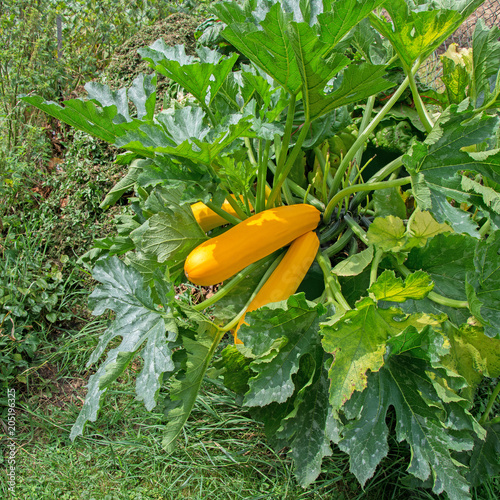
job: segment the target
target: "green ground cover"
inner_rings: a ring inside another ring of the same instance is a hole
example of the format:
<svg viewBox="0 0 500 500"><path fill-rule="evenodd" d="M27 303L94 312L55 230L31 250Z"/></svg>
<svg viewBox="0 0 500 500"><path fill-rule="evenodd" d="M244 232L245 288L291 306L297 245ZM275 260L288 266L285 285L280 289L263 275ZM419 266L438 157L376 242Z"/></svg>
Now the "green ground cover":
<svg viewBox="0 0 500 500"><path fill-rule="evenodd" d="M88 423L84 435L71 442L68 435L81 409L89 376L96 370L85 366L101 335L114 318L110 312L96 320L87 306L88 293L96 286L86 262L78 259L99 239L115 232L114 216L132 214L126 198L105 212L99 206L105 195L124 174L124 167L114 163L116 150L101 141L75 131L18 101L17 94L30 93L56 100L82 94L81 83L96 78L120 87L120 81L112 80L121 64L111 56L128 40L135 51L142 29L156 37L155 26L161 25L172 11L179 16L179 31L187 31L207 17L203 5L150 2L124 12L123 1L107 0L109 18L101 19L95 15L95 2L69 2L63 6L57 2L14 1L11 8L0 7L0 43L6 48L0 52L0 132L0 364L2 443L7 443L7 388L16 389L16 485L14 499L94 499L98 500L181 499L337 499L342 500L401 499L447 499L446 494L434 495L406 476L411 457L408 446L389 436L389 452L363 489L349 468L349 457L336 446L323 461L319 478L306 488L299 487L287 449L273 449L267 441L262 424L252 419L235 394L213 379L206 378L174 452L167 455L161 445L167 422L162 411L167 404L168 383L161 391L158 406L150 413L135 398L134 381L142 366L135 360L107 392L107 398L96 421ZM83 6L86 16L67 16L64 34L71 49L56 64L50 65L57 47L53 27L58 14L72 12ZM471 491L472 499L495 500L500 494L500 477L493 475ZM476 393L473 416L483 415L497 380L484 381ZM0 455L0 493L8 499L7 469L8 451ZM193 287L177 290L189 300L198 301L203 291ZM165 86L167 93L161 104L167 107L178 89ZM388 411L387 425L396 428L395 414Z"/></svg>

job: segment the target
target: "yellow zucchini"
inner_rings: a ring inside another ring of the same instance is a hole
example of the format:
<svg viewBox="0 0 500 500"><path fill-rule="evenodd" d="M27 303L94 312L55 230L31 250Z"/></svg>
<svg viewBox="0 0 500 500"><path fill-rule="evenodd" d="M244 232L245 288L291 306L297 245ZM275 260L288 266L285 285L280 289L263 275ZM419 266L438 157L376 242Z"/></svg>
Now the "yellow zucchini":
<svg viewBox="0 0 500 500"><path fill-rule="evenodd" d="M252 263L263 258L278 249L288 244L299 236L316 228L320 219L320 212L313 206L306 204L297 204L269 209L254 215L234 226L224 233L208 240L196 247L185 260L184 269L187 278L194 284L208 286L219 283L229 278Z"/></svg>
<svg viewBox="0 0 500 500"><path fill-rule="evenodd" d="M205 233L215 228L228 223L226 219L219 215L208 207L202 202L198 202L190 206L196 220ZM220 208L233 216L238 216L236 212L229 202L226 199Z"/></svg>
<svg viewBox="0 0 500 500"><path fill-rule="evenodd" d="M191 205L192 212L196 220L203 230L207 232L215 228L228 223L226 219L218 214L208 207L202 202L198 202ZM229 202L226 199L220 208L226 212L234 216L239 216ZM267 185L265 186L266 200L271 190ZM252 204L249 202L250 210L254 211ZM244 202L244 197L240 194L240 200ZM234 198L236 196L230 195Z"/></svg>
<svg viewBox="0 0 500 500"><path fill-rule="evenodd" d="M259 291L249 305L246 312L254 311L261 307L270 303L285 300L296 292L310 267L317 253L319 246L319 239L314 231L310 231L295 239L291 244L284 257ZM245 315L243 315L234 331L234 340L236 344L242 343L237 337L237 332L244 320Z"/></svg>

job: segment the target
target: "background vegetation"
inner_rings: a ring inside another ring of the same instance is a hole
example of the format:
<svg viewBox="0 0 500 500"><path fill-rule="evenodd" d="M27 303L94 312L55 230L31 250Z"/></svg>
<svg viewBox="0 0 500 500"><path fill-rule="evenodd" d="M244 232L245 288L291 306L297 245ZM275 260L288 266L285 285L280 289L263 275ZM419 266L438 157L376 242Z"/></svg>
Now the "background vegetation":
<svg viewBox="0 0 500 500"><path fill-rule="evenodd" d="M121 176L121 167L113 163L116 151L83 133L76 133L18 100L19 95L33 93L58 102L82 93L82 83L100 78L118 86L129 81L137 67L136 50L162 36L174 36L174 43L194 42L194 28L207 18L206 2L95 0L12 0L0 3L0 386L0 409L5 417L6 387L17 389L17 498L102 499L251 499L306 499L436 498L401 479L410 459L408 450L394 441L384 464L362 490L348 468L347 456L338 450L324 462L321 478L304 491L295 484L287 455L268 448L260 425L250 419L226 389L207 381L185 431L186 440L174 454L166 457L161 447L162 430L165 424L160 406L151 414L135 399L132 381L140 366L132 366L118 390L108 391L108 402L97 421L88 425L85 435L72 443L68 437L85 395L85 385L90 373L84 367L106 325L105 319L93 320L85 300L94 283L80 258L96 239L112 232L112 216L125 209L122 204L105 213L98 207L104 195ZM474 491L475 498L493 500L500 496L500 478L495 477ZM0 492L7 497L4 455L0 455ZM165 106L176 92L165 83ZM492 388L484 386L485 401ZM181 293L194 294L198 291L187 289ZM479 397L478 408L485 402Z"/></svg>

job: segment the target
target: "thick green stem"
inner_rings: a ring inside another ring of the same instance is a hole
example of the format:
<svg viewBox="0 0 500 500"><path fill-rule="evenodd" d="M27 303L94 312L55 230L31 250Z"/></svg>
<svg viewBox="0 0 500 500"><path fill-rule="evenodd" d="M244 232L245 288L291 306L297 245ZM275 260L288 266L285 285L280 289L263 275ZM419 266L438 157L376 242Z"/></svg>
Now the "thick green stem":
<svg viewBox="0 0 500 500"><path fill-rule="evenodd" d="M378 182L387 177L399 169L400 169L403 164L402 160L403 156L400 156L388 164L371 177L365 184L370 184ZM367 193L365 192L360 192L353 197L349 206L349 209L352 213L366 197Z"/></svg>
<svg viewBox="0 0 500 500"><path fill-rule="evenodd" d="M491 395L484 413L480 419L479 424L483 425L487 422L489 414L490 413L492 409L496 399L498 396L500 392L500 381L499 381L496 386Z"/></svg>
<svg viewBox="0 0 500 500"><path fill-rule="evenodd" d="M271 254L271 255L251 264L238 273L225 285L218 290L214 295L202 302L192 306L193 310L199 311L203 310L211 306L224 297L242 281L250 274L263 265L272 261L276 257L275 254Z"/></svg>
<svg viewBox="0 0 500 500"><path fill-rule="evenodd" d="M466 301L459 300L448 298L431 291L426 297L436 303L446 306L456 308L468 308L469 306L468 302ZM413 272L410 270L403 264L398 263L396 258L393 258L393 263L398 271L402 274L405 278Z"/></svg>
<svg viewBox="0 0 500 500"><path fill-rule="evenodd" d="M252 145L250 140L248 137L244 137L244 142L247 149L247 153L251 164L255 166L256 165L258 164L255 158Z"/></svg>
<svg viewBox="0 0 500 500"><path fill-rule="evenodd" d="M225 211L220 207L218 207L211 201L206 202L206 206L219 215L228 221L228 223L235 225L241 222L246 216L245 214L241 219ZM231 203L230 196L228 196L227 201L233 206ZM242 211L241 210L238 205L238 210Z"/></svg>
<svg viewBox="0 0 500 500"><path fill-rule="evenodd" d="M313 150L321 168L323 175L323 185L325 185L325 181L329 187L333 181L333 178L330 172L330 165L323 153L319 147L315 147ZM326 202L326 197L324 199Z"/></svg>
<svg viewBox="0 0 500 500"><path fill-rule="evenodd" d="M344 219L357 237L361 240L364 244L369 245L370 243L366 234L366 233L354 219L350 216L346 214L344 217Z"/></svg>
<svg viewBox="0 0 500 500"><path fill-rule="evenodd" d="M278 265L284 256L286 252L282 252L279 256L275 258L273 262L266 271L266 272L259 282L257 286L254 291L238 314L226 325L219 330L223 331L228 331L236 327L240 319L245 313L248 307L267 280L272 273Z"/></svg>
<svg viewBox="0 0 500 500"><path fill-rule="evenodd" d="M335 208L343 198L357 192L376 190L399 186L410 183L411 181L411 177L406 177L404 178L396 179L392 181L388 181L373 183L357 184L346 188L338 192L330 201L327 206L323 215L323 219L325 223L328 223Z"/></svg>
<svg viewBox="0 0 500 500"><path fill-rule="evenodd" d="M288 178L285 182L289 187L291 191L299 197L303 199L305 198L308 203L314 206L319 210L322 211L325 209L325 205L319 200L299 185L295 183L295 182ZM276 169L275 165L269 160L268 165L273 174L275 173Z"/></svg>
<svg viewBox="0 0 500 500"><path fill-rule="evenodd" d="M367 101L363 115L363 117L358 130L358 135L364 131L367 127L370 122L373 109L375 103L376 95L369 97ZM359 148L355 155L354 160L357 165L361 165L361 160L363 153L363 148Z"/></svg>
<svg viewBox="0 0 500 500"><path fill-rule="evenodd" d="M489 217L487 220L479 230L478 232L483 239L489 231L491 226L491 220Z"/></svg>
<svg viewBox="0 0 500 500"><path fill-rule="evenodd" d="M236 216L242 220L246 219L249 215L250 211L247 213L244 212L235 196L229 195L226 198L226 199L236 213Z"/></svg>
<svg viewBox="0 0 500 500"><path fill-rule="evenodd" d="M316 259L323 273L328 297L337 310L339 306L345 311L350 310L351 308L342 294L340 287L337 282L336 277L332 274L330 260L322 251L318 251Z"/></svg>
<svg viewBox="0 0 500 500"><path fill-rule="evenodd" d="M384 255L384 252L379 249L377 249L374 256L371 266L370 275L370 286L374 284L377 279L378 273L378 267Z"/></svg>
<svg viewBox="0 0 500 500"><path fill-rule="evenodd" d="M415 106L421 121L428 134L432 130L434 123L427 110L422 100L417 87L413 71L408 71L407 75L409 78L409 82L412 93ZM416 62L420 65L420 59Z"/></svg>
<svg viewBox="0 0 500 500"><path fill-rule="evenodd" d="M265 192L268 163L271 141L267 140L265 143L264 150L262 156L263 157L259 159L259 163L257 175L257 193L255 213L262 212L265 208Z"/></svg>
<svg viewBox="0 0 500 500"><path fill-rule="evenodd" d="M351 228L348 228L343 234L333 245L324 250L324 254L329 257L331 257L335 255L344 249L352 238L354 234Z"/></svg>
<svg viewBox="0 0 500 500"><path fill-rule="evenodd" d="M310 123L306 121L303 125L297 141L289 154L282 170L280 170L278 165L276 170L276 174L271 192L266 203L266 208L273 207L275 200L293 165L301 149L303 143L309 131ZM285 152L282 148L280 160Z"/></svg>
<svg viewBox="0 0 500 500"><path fill-rule="evenodd" d="M289 145L293 127L293 123L295 114L296 96L295 94L291 94L289 104L287 112L287 116L283 138L281 142L279 157L277 160L277 175L280 175L286 160Z"/></svg>
<svg viewBox="0 0 500 500"><path fill-rule="evenodd" d="M342 180L349 166L351 161L355 156L360 148L362 148L370 135L387 113L390 110L400 97L409 84L408 75L396 91L383 107L371 121L363 132L359 134L357 139L341 161L334 178L330 191L330 197L332 197L340 187Z"/></svg>

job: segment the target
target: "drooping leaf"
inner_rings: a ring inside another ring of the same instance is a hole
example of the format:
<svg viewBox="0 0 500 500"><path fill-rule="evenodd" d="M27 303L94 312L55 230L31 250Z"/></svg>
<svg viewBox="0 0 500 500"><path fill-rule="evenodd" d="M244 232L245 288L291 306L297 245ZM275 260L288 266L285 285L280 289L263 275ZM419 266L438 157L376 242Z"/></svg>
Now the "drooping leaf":
<svg viewBox="0 0 500 500"><path fill-rule="evenodd" d="M45 101L41 96L26 96L21 98L26 102L69 125L78 130L84 131L94 137L104 140L109 143L115 144L118 138L133 130L137 130L145 122L137 119L131 119L128 115L128 105L125 112L124 106L126 101L123 92L115 95L110 99L111 91L103 85L107 89L99 93L95 90L93 100L103 99L97 104L91 100L75 99L64 100L64 106L51 101ZM120 111L127 114L122 115Z"/></svg>
<svg viewBox="0 0 500 500"><path fill-rule="evenodd" d="M373 258L374 251L372 244L360 252L350 256L340 262L332 269L332 273L338 276L355 276L361 273L371 262Z"/></svg>
<svg viewBox="0 0 500 500"><path fill-rule="evenodd" d="M386 270L378 277L375 283L367 290L374 295L377 300L382 300L394 302L403 302L408 299L415 299L417 300L425 298L433 288L434 284L427 273L423 271L417 271L407 276L404 281L400 278L396 278L394 271Z"/></svg>
<svg viewBox="0 0 500 500"><path fill-rule="evenodd" d="M144 285L141 275L132 268L126 266L116 257L98 262L94 269L94 278L102 283L91 294L89 300L94 309L93 314L100 315L107 309L114 310L116 317L110 326L103 334L87 365L93 364L101 357L110 341L119 335L122 339L121 343L109 351L105 360L94 375L89 378L88 391L84 404L70 434L71 440L82 433L86 422L96 420L101 398L109 384L123 372L130 362L133 356L139 352L144 343L146 343L140 354L144 361L144 366L137 380L136 390L138 398L143 401L150 411L156 404L155 400L161 381L162 373L173 370L174 366L171 356L171 348L169 344L176 340L177 330L172 319L166 319L169 305L165 303L162 311L157 309L151 297L151 289Z"/></svg>
<svg viewBox="0 0 500 500"><path fill-rule="evenodd" d="M169 396L170 402L166 409L167 424L162 444L168 453L175 449L175 442L187 420L193 407L204 377L214 354L215 350L223 335L211 322L201 314L188 311L189 319L195 322L196 330L180 329L185 355L182 365L182 369L172 378Z"/></svg>
<svg viewBox="0 0 500 500"><path fill-rule="evenodd" d="M323 349L333 355L333 361L329 370L330 384L330 401L334 410L339 410L355 391L363 391L366 387L368 371L377 372L384 364L384 355L386 351L386 343L389 338L399 334L409 328L419 331L428 325L437 325L445 318L433 317L423 314L406 315L396 308L386 309L379 308L372 299L366 298L356 304L356 309L348 311L338 320L332 324L324 323L321 327Z"/></svg>

